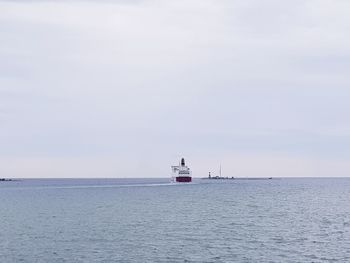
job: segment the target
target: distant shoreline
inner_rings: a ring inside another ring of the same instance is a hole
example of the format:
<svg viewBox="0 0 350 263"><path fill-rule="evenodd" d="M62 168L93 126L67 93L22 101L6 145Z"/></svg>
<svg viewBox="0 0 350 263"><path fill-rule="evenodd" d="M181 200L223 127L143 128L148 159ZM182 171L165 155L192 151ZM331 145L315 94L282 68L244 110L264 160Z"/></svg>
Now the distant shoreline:
<svg viewBox="0 0 350 263"><path fill-rule="evenodd" d="M0 182L4 182L13 181L18 181L14 179L12 179L0 178Z"/></svg>
<svg viewBox="0 0 350 263"><path fill-rule="evenodd" d="M270 180L274 179L271 177L264 177L266 178L261 177L260 179L260 177L256 177L252 178L254 177L248 178L250 177L244 178L228 177L214 177L208 178L210 177L204 177L206 178L202 178L200 179L207 180Z"/></svg>

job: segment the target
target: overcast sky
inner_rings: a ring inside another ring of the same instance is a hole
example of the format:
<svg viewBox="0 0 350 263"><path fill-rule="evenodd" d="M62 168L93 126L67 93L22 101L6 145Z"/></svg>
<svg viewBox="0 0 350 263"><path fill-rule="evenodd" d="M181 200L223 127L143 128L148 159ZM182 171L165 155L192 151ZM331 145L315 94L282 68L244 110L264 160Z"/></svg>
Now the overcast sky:
<svg viewBox="0 0 350 263"><path fill-rule="evenodd" d="M208 171L216 174L221 162L224 176L350 176L350 0L179 0L175 1L159 0L14 1L0 1L0 177L169 177L171 165L178 163L180 157L184 156L196 177L207 176Z"/></svg>

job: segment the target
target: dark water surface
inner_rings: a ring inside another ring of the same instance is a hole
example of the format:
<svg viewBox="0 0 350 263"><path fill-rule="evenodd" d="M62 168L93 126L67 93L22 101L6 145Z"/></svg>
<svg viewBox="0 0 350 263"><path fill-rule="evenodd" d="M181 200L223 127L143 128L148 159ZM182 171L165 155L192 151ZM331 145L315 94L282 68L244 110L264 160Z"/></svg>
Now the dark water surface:
<svg viewBox="0 0 350 263"><path fill-rule="evenodd" d="M0 182L0 262L257 262L350 262L350 179L282 179L251 181L244 180L220 181L197 180L192 184L169 184L169 179L74 179L24 180L13 182Z"/></svg>

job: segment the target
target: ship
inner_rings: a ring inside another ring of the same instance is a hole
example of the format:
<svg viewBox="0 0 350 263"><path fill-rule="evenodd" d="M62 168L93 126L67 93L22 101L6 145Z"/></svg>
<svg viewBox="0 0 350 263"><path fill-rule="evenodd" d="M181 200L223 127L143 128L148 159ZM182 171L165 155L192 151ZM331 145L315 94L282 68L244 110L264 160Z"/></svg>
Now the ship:
<svg viewBox="0 0 350 263"><path fill-rule="evenodd" d="M171 166L172 172L172 182L187 183L191 182L192 180L190 168L185 164L185 160L186 159L182 158L179 165L177 166Z"/></svg>

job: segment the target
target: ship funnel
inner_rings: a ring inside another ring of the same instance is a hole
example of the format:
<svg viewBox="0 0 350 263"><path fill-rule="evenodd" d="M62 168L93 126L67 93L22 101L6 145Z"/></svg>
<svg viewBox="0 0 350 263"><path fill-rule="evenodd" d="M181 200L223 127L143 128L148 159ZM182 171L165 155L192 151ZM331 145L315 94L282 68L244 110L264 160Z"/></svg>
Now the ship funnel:
<svg viewBox="0 0 350 263"><path fill-rule="evenodd" d="M181 160L181 166L185 166L185 159L183 157Z"/></svg>

